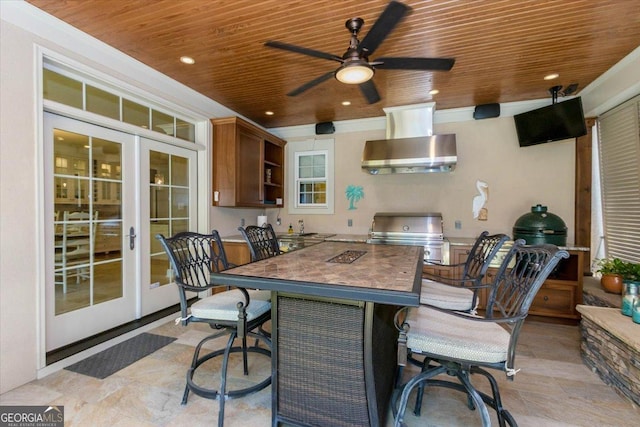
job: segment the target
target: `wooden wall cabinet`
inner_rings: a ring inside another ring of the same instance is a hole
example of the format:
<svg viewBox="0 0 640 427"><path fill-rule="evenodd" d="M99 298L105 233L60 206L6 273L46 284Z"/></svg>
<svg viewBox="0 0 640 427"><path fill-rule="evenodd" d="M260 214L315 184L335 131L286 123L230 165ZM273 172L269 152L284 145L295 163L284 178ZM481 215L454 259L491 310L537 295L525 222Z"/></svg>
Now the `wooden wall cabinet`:
<svg viewBox="0 0 640 427"><path fill-rule="evenodd" d="M213 131L213 206L236 207L283 207L284 201L284 182L285 176L284 151L285 141L237 117L212 119Z"/></svg>

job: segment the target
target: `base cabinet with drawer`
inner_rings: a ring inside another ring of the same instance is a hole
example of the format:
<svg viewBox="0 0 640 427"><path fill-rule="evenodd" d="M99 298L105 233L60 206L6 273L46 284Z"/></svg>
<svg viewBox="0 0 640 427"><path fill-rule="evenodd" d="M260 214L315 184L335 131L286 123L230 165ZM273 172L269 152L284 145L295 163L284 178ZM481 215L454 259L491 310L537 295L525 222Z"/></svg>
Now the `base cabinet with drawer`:
<svg viewBox="0 0 640 427"><path fill-rule="evenodd" d="M529 311L530 315L544 316L580 320L580 315L576 308L577 304L582 304L583 290L584 255L585 251L568 249L569 258L560 260L557 267L554 269L536 295Z"/></svg>

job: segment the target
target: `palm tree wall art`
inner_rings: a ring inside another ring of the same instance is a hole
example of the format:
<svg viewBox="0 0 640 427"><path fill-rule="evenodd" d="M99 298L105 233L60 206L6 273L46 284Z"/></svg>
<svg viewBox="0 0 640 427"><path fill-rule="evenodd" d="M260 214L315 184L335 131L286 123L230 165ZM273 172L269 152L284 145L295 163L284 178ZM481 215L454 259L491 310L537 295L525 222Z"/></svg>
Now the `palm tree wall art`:
<svg viewBox="0 0 640 427"><path fill-rule="evenodd" d="M353 210L357 209L355 203L364 198L364 194L363 187L361 186L348 185L345 192L346 197L349 201L349 205L348 210Z"/></svg>

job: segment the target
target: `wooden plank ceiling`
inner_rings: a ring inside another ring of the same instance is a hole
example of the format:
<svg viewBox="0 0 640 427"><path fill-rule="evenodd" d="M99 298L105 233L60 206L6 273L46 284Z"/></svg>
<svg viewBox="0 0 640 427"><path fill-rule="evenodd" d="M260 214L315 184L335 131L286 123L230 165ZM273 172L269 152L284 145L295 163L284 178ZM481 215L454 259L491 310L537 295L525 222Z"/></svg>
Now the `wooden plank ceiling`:
<svg viewBox="0 0 640 427"><path fill-rule="evenodd" d="M266 128L381 116L383 107L405 105L435 101L438 110L498 102L502 103L550 97L548 90L553 85L579 84L578 92L640 45L640 10L637 0L404 0L413 9L384 41L370 59L387 56L452 57L457 61L450 72L378 70L373 79L382 99L373 105L367 104L357 86L343 84L332 78L293 98L285 94L307 82L338 67L336 62L265 47L265 41L275 40L341 56L349 46L350 35L343 23L349 18L362 17L365 22L359 37L361 41L387 5L387 0L295 0L126 0L27 0L32 4L260 124ZM183 65L178 59L185 54L196 60L194 65ZM550 72L561 76L552 82L542 80ZM429 95L431 89L439 89L438 95ZM342 106L342 101L351 101L351 106ZM275 112L273 116L264 115L267 110Z"/></svg>

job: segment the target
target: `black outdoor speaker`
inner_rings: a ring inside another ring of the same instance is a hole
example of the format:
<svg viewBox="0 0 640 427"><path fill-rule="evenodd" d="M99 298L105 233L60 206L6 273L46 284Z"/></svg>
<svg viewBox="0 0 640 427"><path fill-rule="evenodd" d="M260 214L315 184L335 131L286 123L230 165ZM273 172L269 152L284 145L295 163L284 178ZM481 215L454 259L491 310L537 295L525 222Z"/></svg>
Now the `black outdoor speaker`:
<svg viewBox="0 0 640 427"><path fill-rule="evenodd" d="M474 119L482 119L498 117L500 114L500 103L492 103L488 104L476 105L473 116Z"/></svg>
<svg viewBox="0 0 640 427"><path fill-rule="evenodd" d="M322 123L317 123L315 128L315 132L317 135L324 134L332 134L335 132L335 128L333 122L320 122Z"/></svg>

